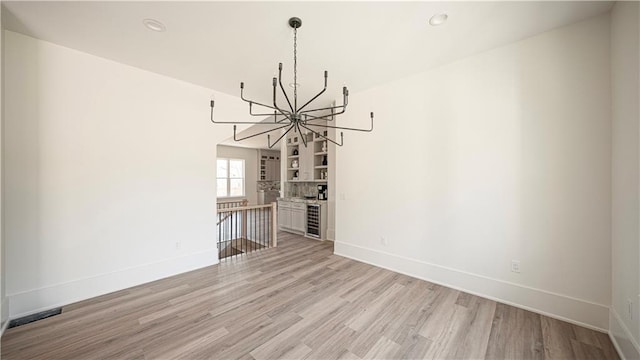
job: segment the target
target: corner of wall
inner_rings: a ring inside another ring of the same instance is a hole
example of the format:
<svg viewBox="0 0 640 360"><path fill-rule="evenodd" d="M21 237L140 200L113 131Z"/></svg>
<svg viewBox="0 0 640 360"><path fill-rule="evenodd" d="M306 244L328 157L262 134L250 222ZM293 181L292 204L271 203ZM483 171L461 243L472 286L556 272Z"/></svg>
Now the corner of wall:
<svg viewBox="0 0 640 360"><path fill-rule="evenodd" d="M609 336L614 346L623 360L635 360L640 359L640 346L634 339L631 333L613 307L610 309L609 328Z"/></svg>
<svg viewBox="0 0 640 360"><path fill-rule="evenodd" d="M9 315L8 317L9 309L9 303L8 298L5 297L7 296L3 296L2 300L0 303L0 309L2 322L1 320L0 325L0 338L1 338L8 327L9 321Z"/></svg>
<svg viewBox="0 0 640 360"><path fill-rule="evenodd" d="M4 118L4 32L4 26L0 20L0 338L8 324L8 301L6 295L5 285L6 281L5 270L5 248L3 198L4 188L3 153L4 155L2 136L3 138ZM0 0L0 19L2 19L2 1Z"/></svg>

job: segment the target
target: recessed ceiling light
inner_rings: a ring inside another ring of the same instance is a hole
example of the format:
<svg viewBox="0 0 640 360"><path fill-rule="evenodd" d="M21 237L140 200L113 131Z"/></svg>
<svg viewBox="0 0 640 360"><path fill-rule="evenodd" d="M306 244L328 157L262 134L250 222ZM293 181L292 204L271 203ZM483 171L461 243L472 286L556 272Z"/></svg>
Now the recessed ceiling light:
<svg viewBox="0 0 640 360"><path fill-rule="evenodd" d="M449 16L445 13L439 13L441 14L437 14L431 17L429 21L429 24L433 26L438 26L443 24L447 21L448 17Z"/></svg>
<svg viewBox="0 0 640 360"><path fill-rule="evenodd" d="M166 26L164 24L157 20L153 19L143 19L143 24L149 29L153 31L159 32L163 32L166 30Z"/></svg>

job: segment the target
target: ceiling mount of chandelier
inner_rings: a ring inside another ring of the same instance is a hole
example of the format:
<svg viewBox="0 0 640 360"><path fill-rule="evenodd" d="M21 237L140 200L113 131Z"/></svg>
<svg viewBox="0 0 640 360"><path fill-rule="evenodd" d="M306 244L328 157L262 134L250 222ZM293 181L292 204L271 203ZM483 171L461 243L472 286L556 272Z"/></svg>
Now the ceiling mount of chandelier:
<svg viewBox="0 0 640 360"><path fill-rule="evenodd" d="M293 90L293 96L291 100L282 84L282 62L278 67L278 78L274 77L272 81L273 93L273 104L265 104L244 98L244 82L240 83L240 90L241 99L249 104L249 115L258 117L273 116L274 122L249 121L241 122L231 122L215 121L213 116L214 100L210 101L211 111L211 121L218 124L254 124L275 126L271 129L244 137L237 138L236 125L234 125L234 141L240 141L266 134L269 148L274 146L291 131L303 133L303 129L314 134L319 137L339 146L343 146L343 132L340 132L340 141L331 138L321 132L321 128L327 128L352 131L371 132L373 128L374 112L370 113L371 124L369 129L364 129L327 125L327 122L333 121L337 115L343 114L347 108L349 92L346 86L343 87L342 95L343 99L341 105L312 108L307 107L327 90L328 72L324 70L324 87L319 93L302 105L298 107L297 56L297 29L301 27L302 23L301 19L297 17L291 17L288 22L294 30L293 59L294 63L294 80L292 84ZM287 105L281 106L277 104L277 87L279 87ZM272 144L270 133L279 130L285 130ZM302 136L303 144L307 146L306 136Z"/></svg>

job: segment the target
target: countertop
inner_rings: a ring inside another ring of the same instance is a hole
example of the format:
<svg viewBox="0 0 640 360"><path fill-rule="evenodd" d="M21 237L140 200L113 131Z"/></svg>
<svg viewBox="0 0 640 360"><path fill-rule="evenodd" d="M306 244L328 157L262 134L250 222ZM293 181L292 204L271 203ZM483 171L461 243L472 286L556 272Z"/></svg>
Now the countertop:
<svg viewBox="0 0 640 360"><path fill-rule="evenodd" d="M285 198L279 197L276 199L279 201L284 201L295 202L311 204L322 204L326 203L326 200L309 199L294 197Z"/></svg>

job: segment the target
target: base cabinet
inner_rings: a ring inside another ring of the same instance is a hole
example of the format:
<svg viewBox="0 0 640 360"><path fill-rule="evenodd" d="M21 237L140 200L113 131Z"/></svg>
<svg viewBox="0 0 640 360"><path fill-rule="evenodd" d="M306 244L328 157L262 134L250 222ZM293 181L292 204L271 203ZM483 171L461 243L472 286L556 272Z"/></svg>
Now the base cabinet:
<svg viewBox="0 0 640 360"><path fill-rule="evenodd" d="M284 201L280 200L278 203L278 224L280 229L285 230L291 230L303 234L306 229L306 204L294 202Z"/></svg>

